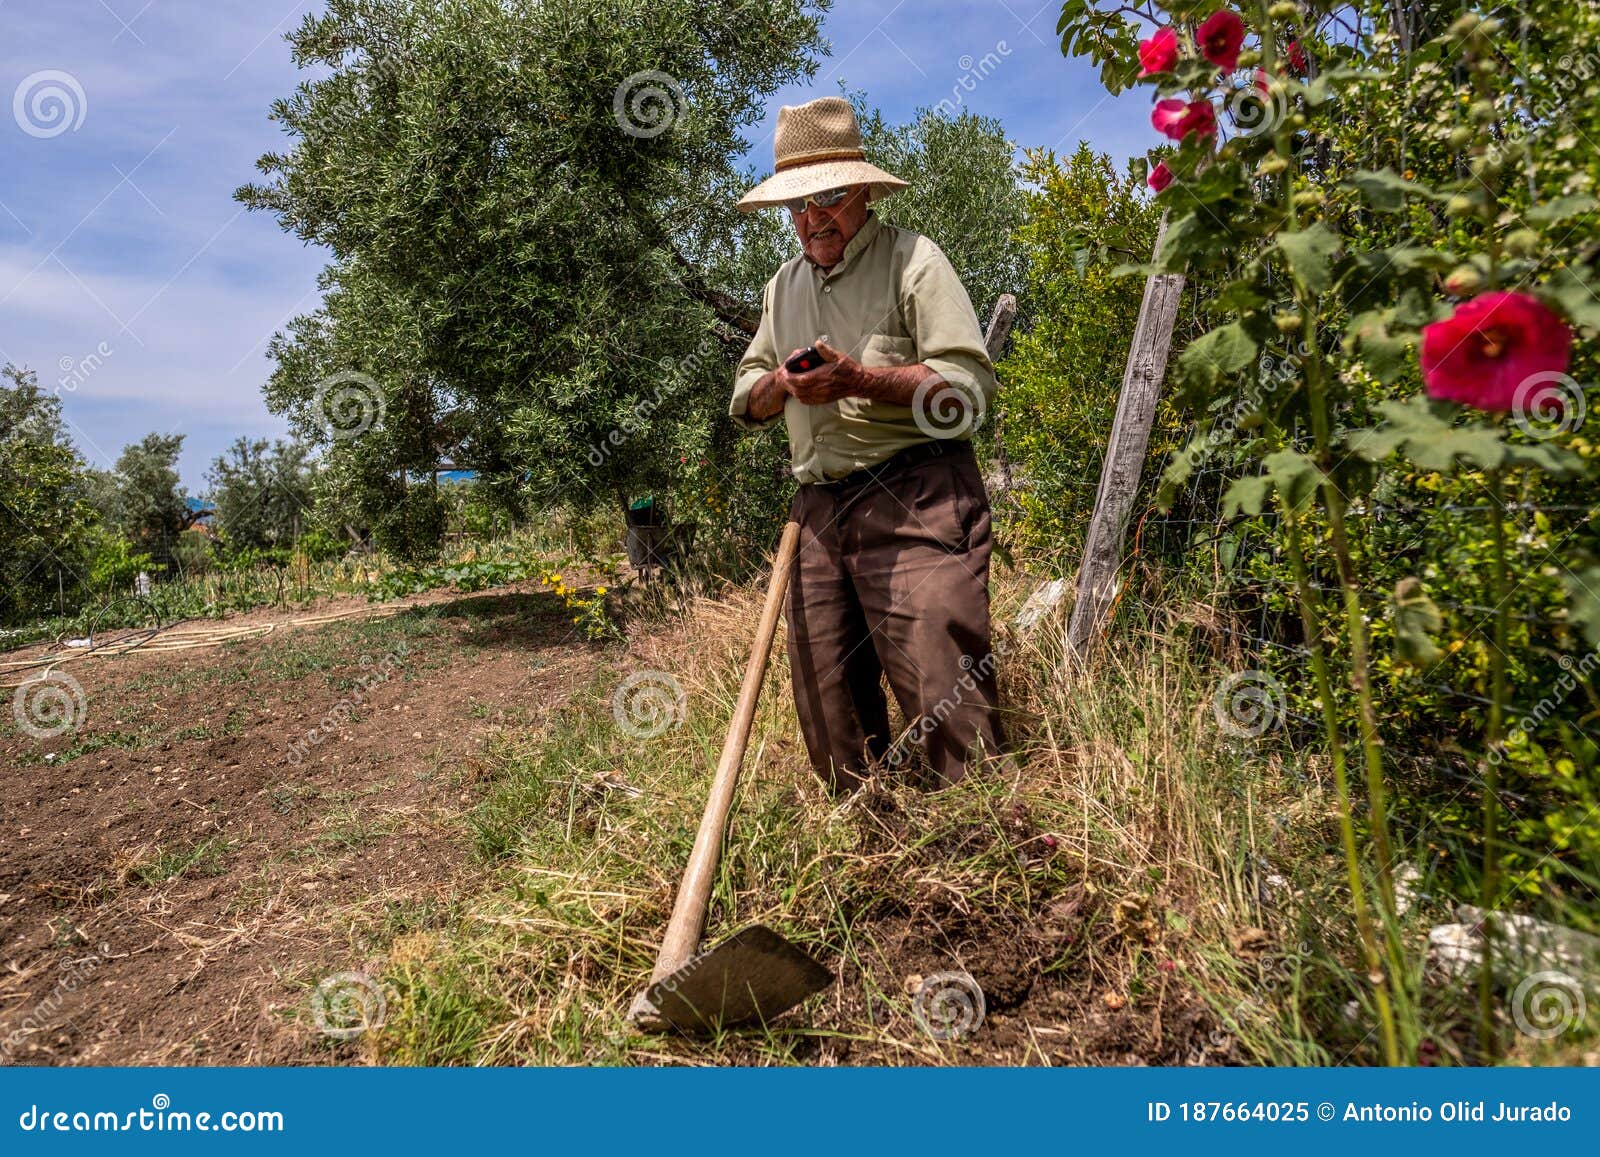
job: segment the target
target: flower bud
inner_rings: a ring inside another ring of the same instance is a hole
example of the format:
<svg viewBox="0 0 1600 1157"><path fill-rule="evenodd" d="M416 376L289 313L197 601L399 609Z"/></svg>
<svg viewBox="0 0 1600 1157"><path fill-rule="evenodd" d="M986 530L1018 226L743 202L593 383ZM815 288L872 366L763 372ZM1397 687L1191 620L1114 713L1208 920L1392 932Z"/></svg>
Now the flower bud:
<svg viewBox="0 0 1600 1157"><path fill-rule="evenodd" d="M1268 17L1276 21L1286 21L1296 19L1299 15L1299 6L1291 0L1279 0L1268 8Z"/></svg>
<svg viewBox="0 0 1600 1157"><path fill-rule="evenodd" d="M1522 228L1513 232L1506 237L1505 242L1507 250L1514 255L1523 257L1530 256L1537 252L1542 244L1542 238L1538 232L1530 228Z"/></svg>
<svg viewBox="0 0 1600 1157"><path fill-rule="evenodd" d="M1485 99L1480 99L1471 104L1469 111L1473 119L1481 123L1488 123L1494 120L1496 115L1496 110L1492 101Z"/></svg>
<svg viewBox="0 0 1600 1157"><path fill-rule="evenodd" d="M1477 28L1478 35L1485 37L1492 37L1501 31L1504 26L1503 21L1498 18L1492 17L1481 21Z"/></svg>
<svg viewBox="0 0 1600 1157"><path fill-rule="evenodd" d="M1458 126L1450 131L1448 141L1451 147L1458 150L1463 149L1472 142L1474 135L1473 131L1465 126Z"/></svg>
<svg viewBox="0 0 1600 1157"><path fill-rule="evenodd" d="M1477 72L1483 75L1493 75L1499 72L1501 66L1496 60L1491 57L1485 57L1476 61L1473 66Z"/></svg>
<svg viewBox="0 0 1600 1157"><path fill-rule="evenodd" d="M1482 19L1477 13L1469 12L1461 15L1446 29L1446 35L1457 40L1464 38L1475 30L1480 24Z"/></svg>
<svg viewBox="0 0 1600 1157"><path fill-rule="evenodd" d="M1257 175L1268 176L1283 172L1288 166L1287 160L1279 154L1272 154L1262 160L1257 167Z"/></svg>
<svg viewBox="0 0 1600 1157"><path fill-rule="evenodd" d="M1253 68L1260 63L1261 55L1258 49L1249 49L1240 52L1237 64L1237 68L1244 69Z"/></svg>
<svg viewBox="0 0 1600 1157"><path fill-rule="evenodd" d="M1469 265L1462 265L1448 275L1444 283L1444 288L1451 296L1462 297L1473 294L1482 287L1483 278L1477 269Z"/></svg>
<svg viewBox="0 0 1600 1157"><path fill-rule="evenodd" d="M1464 194L1456 194L1449 199L1446 207L1448 215L1455 216L1472 216L1478 211L1478 201L1470 195Z"/></svg>
<svg viewBox="0 0 1600 1157"><path fill-rule="evenodd" d="M1287 334L1300 331L1303 325L1303 318L1297 313L1279 313L1273 319L1274 325L1279 332Z"/></svg>
<svg viewBox="0 0 1600 1157"><path fill-rule="evenodd" d="M1307 123L1307 117L1302 113L1296 112L1288 119L1288 123L1291 128L1296 130L1304 128Z"/></svg>
<svg viewBox="0 0 1600 1157"><path fill-rule="evenodd" d="M1321 190L1307 189L1295 192L1292 196L1292 204L1297 208L1305 208L1319 206L1324 199Z"/></svg>

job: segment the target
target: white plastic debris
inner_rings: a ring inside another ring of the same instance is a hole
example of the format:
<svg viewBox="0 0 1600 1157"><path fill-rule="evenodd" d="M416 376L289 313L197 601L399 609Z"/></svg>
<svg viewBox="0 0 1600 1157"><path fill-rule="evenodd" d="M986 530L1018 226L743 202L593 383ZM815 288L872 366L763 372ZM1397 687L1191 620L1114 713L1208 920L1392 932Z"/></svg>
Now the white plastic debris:
<svg viewBox="0 0 1600 1157"><path fill-rule="evenodd" d="M1068 588L1068 579L1058 578L1043 583L1031 593L1015 620L1017 627L1024 632L1032 630L1044 616L1058 604Z"/></svg>

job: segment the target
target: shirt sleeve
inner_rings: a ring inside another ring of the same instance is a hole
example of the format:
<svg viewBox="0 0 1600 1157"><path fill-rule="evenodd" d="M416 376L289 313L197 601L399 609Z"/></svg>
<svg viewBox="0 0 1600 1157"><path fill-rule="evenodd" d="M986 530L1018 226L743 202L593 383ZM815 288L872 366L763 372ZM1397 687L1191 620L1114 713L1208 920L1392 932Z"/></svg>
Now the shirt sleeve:
<svg viewBox="0 0 1600 1157"><path fill-rule="evenodd" d="M729 411L730 418L741 426L756 428L769 425L783 416L783 409L764 420L752 419L748 413L749 399L752 388L761 377L777 368L778 360L772 325L772 306L773 282L769 281L764 289L762 314L757 330L738 366Z"/></svg>
<svg viewBox="0 0 1600 1157"><path fill-rule="evenodd" d="M982 393L985 409L993 403L997 388L996 377L983 340L982 332L969 296L949 260L936 246L929 245L929 252L909 267L905 275L903 316L915 342L918 360L958 387L972 384Z"/></svg>

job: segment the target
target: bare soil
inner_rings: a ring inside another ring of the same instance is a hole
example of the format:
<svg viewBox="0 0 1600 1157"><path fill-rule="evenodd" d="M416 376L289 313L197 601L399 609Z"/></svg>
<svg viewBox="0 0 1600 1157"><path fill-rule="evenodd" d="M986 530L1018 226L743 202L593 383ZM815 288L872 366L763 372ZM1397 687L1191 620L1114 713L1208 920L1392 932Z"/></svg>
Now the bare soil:
<svg viewBox="0 0 1600 1157"><path fill-rule="evenodd" d="M307 1014L311 991L327 975L361 969L394 935L440 918L476 873L464 811L474 802L472 760L489 735L507 725L526 726L559 704L594 659L555 597L527 586L468 596L427 594L398 616L292 628L290 619L365 606L361 600L334 600L312 612L253 612L225 625L278 623L273 633L212 648L89 659L64 666L84 689L87 711L80 727L54 738L36 739L12 723L9 701L0 728L0 765L7 768L0 822L0 1062L28 1064L348 1064L359 1052L319 1032Z"/></svg>

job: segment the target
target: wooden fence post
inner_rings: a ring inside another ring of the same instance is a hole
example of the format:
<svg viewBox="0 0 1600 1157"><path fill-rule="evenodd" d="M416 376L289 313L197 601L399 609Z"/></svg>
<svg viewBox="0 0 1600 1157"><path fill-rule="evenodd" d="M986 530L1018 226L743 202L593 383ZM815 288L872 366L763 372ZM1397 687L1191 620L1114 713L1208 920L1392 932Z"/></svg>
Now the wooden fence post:
<svg viewBox="0 0 1600 1157"><path fill-rule="evenodd" d="M1101 474L1096 503L1076 581L1076 595L1066 635L1068 661L1087 659L1096 630L1100 627L1114 599L1125 536L1139 485L1185 280L1185 274L1155 274L1147 280ZM1163 215L1154 250L1159 252L1167 224Z"/></svg>

